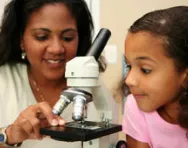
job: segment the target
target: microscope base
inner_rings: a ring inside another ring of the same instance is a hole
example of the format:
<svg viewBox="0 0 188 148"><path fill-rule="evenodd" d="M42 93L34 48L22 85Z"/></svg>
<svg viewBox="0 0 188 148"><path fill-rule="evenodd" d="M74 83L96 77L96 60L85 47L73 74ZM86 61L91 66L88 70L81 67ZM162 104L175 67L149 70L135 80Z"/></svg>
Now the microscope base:
<svg viewBox="0 0 188 148"><path fill-rule="evenodd" d="M67 141L71 142L76 141L86 141L98 138L115 133L121 131L122 129L121 125L113 124L109 124L107 125L103 122L97 122L85 121L84 123L70 122L65 124L67 125L63 126L58 126L45 128L41 128L40 131L41 134L51 136L51 138L61 141Z"/></svg>

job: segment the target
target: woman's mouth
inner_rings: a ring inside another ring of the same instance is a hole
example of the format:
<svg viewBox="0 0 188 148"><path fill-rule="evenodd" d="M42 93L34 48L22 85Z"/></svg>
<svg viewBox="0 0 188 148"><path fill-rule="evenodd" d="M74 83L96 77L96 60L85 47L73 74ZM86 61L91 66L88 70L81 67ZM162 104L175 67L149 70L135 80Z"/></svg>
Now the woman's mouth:
<svg viewBox="0 0 188 148"><path fill-rule="evenodd" d="M61 62L61 60L48 60L46 61L52 64Z"/></svg>
<svg viewBox="0 0 188 148"><path fill-rule="evenodd" d="M53 60L49 59L51 60L45 60L48 66L48 67L53 68L62 68L64 66L65 62L65 60L64 59L60 60L59 59L57 60Z"/></svg>

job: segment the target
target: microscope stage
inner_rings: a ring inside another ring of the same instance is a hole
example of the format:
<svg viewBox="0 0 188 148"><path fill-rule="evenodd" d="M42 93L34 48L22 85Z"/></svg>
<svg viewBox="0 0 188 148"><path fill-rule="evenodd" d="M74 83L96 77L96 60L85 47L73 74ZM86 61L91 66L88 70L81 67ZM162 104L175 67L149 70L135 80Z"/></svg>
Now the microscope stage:
<svg viewBox="0 0 188 148"><path fill-rule="evenodd" d="M51 136L51 138L61 141L71 141L69 142L78 141L86 141L98 138L115 133L121 131L122 129L121 125L113 124L109 124L107 125L103 123L105 122L97 122L85 121L83 125L83 123L71 122L68 123L64 126L58 126L43 128L39 129L41 134Z"/></svg>

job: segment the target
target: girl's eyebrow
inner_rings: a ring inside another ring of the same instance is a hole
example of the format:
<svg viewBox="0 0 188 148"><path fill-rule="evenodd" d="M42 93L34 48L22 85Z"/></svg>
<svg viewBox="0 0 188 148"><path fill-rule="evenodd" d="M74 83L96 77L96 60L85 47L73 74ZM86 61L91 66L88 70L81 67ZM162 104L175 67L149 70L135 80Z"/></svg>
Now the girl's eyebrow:
<svg viewBox="0 0 188 148"><path fill-rule="evenodd" d="M150 61L156 64L157 62L149 57L145 56L141 56L136 58L137 61L144 60ZM126 57L124 55L124 62L127 63L128 61Z"/></svg>
<svg viewBox="0 0 188 148"><path fill-rule="evenodd" d="M140 56L142 57L137 57L136 60L147 60L152 62L157 63L157 62L149 57L145 56Z"/></svg>

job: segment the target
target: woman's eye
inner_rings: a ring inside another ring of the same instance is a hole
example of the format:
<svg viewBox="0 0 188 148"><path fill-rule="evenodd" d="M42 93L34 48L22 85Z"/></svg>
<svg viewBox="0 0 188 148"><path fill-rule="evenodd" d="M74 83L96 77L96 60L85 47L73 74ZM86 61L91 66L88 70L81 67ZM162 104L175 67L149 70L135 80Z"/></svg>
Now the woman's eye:
<svg viewBox="0 0 188 148"><path fill-rule="evenodd" d="M69 42L73 40L75 38L73 37L63 37L63 39L64 41Z"/></svg>
<svg viewBox="0 0 188 148"><path fill-rule="evenodd" d="M43 41L48 39L48 36L37 36L36 39L40 41Z"/></svg>
<svg viewBox="0 0 188 148"><path fill-rule="evenodd" d="M148 74L151 73L152 70L149 69L141 68L141 70L144 74Z"/></svg>

